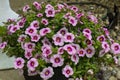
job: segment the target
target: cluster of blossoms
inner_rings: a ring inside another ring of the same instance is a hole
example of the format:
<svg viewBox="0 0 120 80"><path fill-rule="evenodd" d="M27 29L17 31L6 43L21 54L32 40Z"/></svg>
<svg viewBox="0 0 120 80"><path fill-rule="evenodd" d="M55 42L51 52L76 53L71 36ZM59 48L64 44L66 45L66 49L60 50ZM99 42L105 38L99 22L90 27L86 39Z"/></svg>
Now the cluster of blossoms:
<svg viewBox="0 0 120 80"><path fill-rule="evenodd" d="M77 80L82 80L81 76L84 76L82 72L80 74L79 71L84 68L80 68L80 67L81 66L86 64L85 62L81 63L82 61L87 60L92 60L94 57L97 61L98 58L105 57L106 54L110 54L114 56L113 58L117 65L117 55L120 54L120 44L116 42L110 38L109 32L106 28L102 28L102 26L97 22L99 22L97 18L92 14L91 13L87 14L81 11L75 6L70 6L64 3L65 4L58 4L54 6L52 4L48 4L35 2L31 5L33 6L26 5L23 9L23 13L20 19L16 21L9 21L5 31L7 31L5 35L7 37L3 37L3 41L0 45L0 49L3 49L8 51L8 53L12 52L11 56L16 56L16 59L14 63L15 69L17 69L21 70L25 68L29 69L28 70L28 74L29 76L33 76L39 74L41 78L45 79L45 80L50 78L54 75L55 75L53 67L55 68L60 67L62 67L61 73L67 78L73 78L74 75L76 79ZM48 64L53 64L50 66L46 65ZM89 70L87 68L86 72ZM79 67L75 67L77 66L75 65L79 66Z"/></svg>

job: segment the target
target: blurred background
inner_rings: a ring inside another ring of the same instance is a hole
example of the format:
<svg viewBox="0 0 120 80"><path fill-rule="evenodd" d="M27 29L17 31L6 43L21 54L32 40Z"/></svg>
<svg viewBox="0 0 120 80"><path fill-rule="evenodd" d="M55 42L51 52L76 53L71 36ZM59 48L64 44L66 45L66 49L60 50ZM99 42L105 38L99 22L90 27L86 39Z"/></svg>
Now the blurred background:
<svg viewBox="0 0 120 80"><path fill-rule="evenodd" d="M110 13L114 16L115 16L115 6L117 6L117 10L119 11L117 14L117 18L116 16L115 19L117 21L114 21L115 23L110 30L111 32L111 36L116 39L119 39L120 41L120 15L119 15L120 9L120 0L57 0L57 1L71 3L71 4L75 4L75 2L80 8L81 9L82 9L86 11L90 11L94 13L95 13L96 16L103 19L104 20L106 25L110 24L109 19L108 21L109 17L106 15ZM0 73L0 80L24 80L24 78L21 74L20 76L18 71L13 69L8 69L10 70L1 70ZM16 12L18 13L18 10L22 9L22 7L35 1L42 2L40 1L45 1L43 0L10 0L10 4L12 9ZM119 67L114 67L119 71L118 76L109 75L105 75L110 77L109 80L120 80L120 69ZM54 1L56 0L47 0L50 1ZM81 2L82 3L78 4L77 3ZM1 4L2 2L2 1L0 2ZM118 77L119 77L119 78L115 78Z"/></svg>

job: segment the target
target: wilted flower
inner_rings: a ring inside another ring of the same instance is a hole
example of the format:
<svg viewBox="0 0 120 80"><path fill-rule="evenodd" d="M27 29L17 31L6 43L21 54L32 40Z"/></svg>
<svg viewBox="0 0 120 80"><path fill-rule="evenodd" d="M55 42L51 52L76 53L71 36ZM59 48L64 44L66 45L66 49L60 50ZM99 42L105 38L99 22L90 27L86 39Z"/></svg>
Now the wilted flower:
<svg viewBox="0 0 120 80"><path fill-rule="evenodd" d="M40 31L40 35L43 36L47 35L46 34L51 32L51 29L49 28L42 28Z"/></svg>
<svg viewBox="0 0 120 80"><path fill-rule="evenodd" d="M71 56L71 60L76 64L79 62L79 58L77 54Z"/></svg>

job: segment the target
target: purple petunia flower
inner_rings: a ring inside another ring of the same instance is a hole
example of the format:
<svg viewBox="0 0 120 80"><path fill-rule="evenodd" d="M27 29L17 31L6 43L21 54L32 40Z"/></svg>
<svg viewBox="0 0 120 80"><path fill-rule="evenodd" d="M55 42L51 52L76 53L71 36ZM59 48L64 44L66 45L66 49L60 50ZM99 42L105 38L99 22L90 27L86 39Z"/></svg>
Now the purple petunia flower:
<svg viewBox="0 0 120 80"><path fill-rule="evenodd" d="M62 73L64 75L66 75L64 76L68 78L73 75L73 73L74 73L72 68L68 65L67 65L63 68Z"/></svg>
<svg viewBox="0 0 120 80"><path fill-rule="evenodd" d="M24 44L24 49L27 51L33 51L35 47L35 44L30 42L28 42Z"/></svg>
<svg viewBox="0 0 120 80"><path fill-rule="evenodd" d="M8 42L3 42L1 43L0 44L0 49L4 49L6 47L7 43Z"/></svg>
<svg viewBox="0 0 120 80"><path fill-rule="evenodd" d="M50 41L49 42L48 38L44 37L42 41L43 45L47 45L51 46L52 45Z"/></svg>
<svg viewBox="0 0 120 80"><path fill-rule="evenodd" d="M20 43L20 42L24 42L27 36L28 35L21 34L23 35L20 35L17 41Z"/></svg>
<svg viewBox="0 0 120 80"><path fill-rule="evenodd" d="M45 11L46 15L46 17L54 17L55 15L55 10L51 8L47 8Z"/></svg>
<svg viewBox="0 0 120 80"><path fill-rule="evenodd" d="M77 52L80 48L79 44L75 44L73 43L71 44L76 50Z"/></svg>
<svg viewBox="0 0 120 80"><path fill-rule="evenodd" d="M40 35L36 34L32 34L34 35L31 35L31 41L36 42L38 42L40 39Z"/></svg>
<svg viewBox="0 0 120 80"><path fill-rule="evenodd" d="M59 10L63 9L64 7L64 5L60 4L57 5L57 6Z"/></svg>
<svg viewBox="0 0 120 80"><path fill-rule="evenodd" d="M24 53L25 58L30 59L32 56L32 51L25 51L25 55Z"/></svg>
<svg viewBox="0 0 120 80"><path fill-rule="evenodd" d="M38 13L37 16L39 18L43 16L43 14L42 13Z"/></svg>
<svg viewBox="0 0 120 80"><path fill-rule="evenodd" d="M113 43L111 46L111 51L115 54L119 54L120 52L120 47L119 43Z"/></svg>
<svg viewBox="0 0 120 80"><path fill-rule="evenodd" d="M16 31L20 29L21 28L17 25L12 25L9 27L9 31L12 33L15 33Z"/></svg>
<svg viewBox="0 0 120 80"><path fill-rule="evenodd" d="M50 62L51 62L53 67L58 67L63 65L64 61L64 60L61 55L57 54L55 55L54 55L50 58Z"/></svg>
<svg viewBox="0 0 120 80"><path fill-rule="evenodd" d="M34 71L37 66L38 68L39 63L38 65L38 62L36 58L32 58L27 62L27 66L29 70Z"/></svg>
<svg viewBox="0 0 120 80"><path fill-rule="evenodd" d="M75 38L74 34L70 33L66 33L64 36L64 38L65 40L63 41L68 42L73 42Z"/></svg>
<svg viewBox="0 0 120 80"><path fill-rule="evenodd" d="M45 57L50 56L48 55L52 54L52 51L50 47L48 46L46 46L43 50L42 55Z"/></svg>
<svg viewBox="0 0 120 80"><path fill-rule="evenodd" d="M80 14L76 14L76 18L79 19L83 16L85 15L82 13L78 13Z"/></svg>
<svg viewBox="0 0 120 80"><path fill-rule="evenodd" d="M47 4L45 8L48 9L54 9L54 8L51 4Z"/></svg>
<svg viewBox="0 0 120 80"><path fill-rule="evenodd" d="M36 34L37 32L36 28L32 27L28 27L25 31L25 34L27 34L31 36L32 34Z"/></svg>
<svg viewBox="0 0 120 80"><path fill-rule="evenodd" d="M30 8L29 5L25 5L23 8L23 12L27 12Z"/></svg>
<svg viewBox="0 0 120 80"><path fill-rule="evenodd" d="M43 36L47 35L46 34L51 32L51 29L49 28L42 28L40 31L40 35Z"/></svg>
<svg viewBox="0 0 120 80"><path fill-rule="evenodd" d="M69 16L69 18L68 22L71 24L73 25L71 26L76 26L77 24L77 19L73 18L75 17Z"/></svg>
<svg viewBox="0 0 120 80"><path fill-rule="evenodd" d="M68 19L71 15L71 13L66 13L63 17L66 19Z"/></svg>
<svg viewBox="0 0 120 80"><path fill-rule="evenodd" d="M43 80L48 80L50 78L54 75L53 68L51 67L47 67L49 68L44 68L40 74L41 78L45 79Z"/></svg>
<svg viewBox="0 0 120 80"><path fill-rule="evenodd" d="M92 40L86 39L85 42L88 46L91 46L93 44Z"/></svg>
<svg viewBox="0 0 120 80"><path fill-rule="evenodd" d="M40 6L42 5L40 4L39 3L35 1L34 3L33 1L33 5L37 8L35 9L39 10L43 7Z"/></svg>
<svg viewBox="0 0 120 80"><path fill-rule="evenodd" d="M97 38L98 41L103 42L106 40L105 36L103 35L99 36Z"/></svg>
<svg viewBox="0 0 120 80"><path fill-rule="evenodd" d="M71 44L67 44L62 48L68 52L68 54L72 55L76 54L76 50Z"/></svg>
<svg viewBox="0 0 120 80"><path fill-rule="evenodd" d="M96 24L98 23L98 19L93 15L89 14L88 17L88 19Z"/></svg>
<svg viewBox="0 0 120 80"><path fill-rule="evenodd" d="M83 34L87 34L85 33L90 34L92 33L90 29L86 28L84 29L83 30Z"/></svg>
<svg viewBox="0 0 120 80"><path fill-rule="evenodd" d="M73 55L72 54L71 59L72 61L76 63L74 64L78 64L79 60L79 58L77 54Z"/></svg>
<svg viewBox="0 0 120 80"><path fill-rule="evenodd" d="M91 40L92 38L91 34L86 33L82 34L88 39Z"/></svg>
<svg viewBox="0 0 120 80"><path fill-rule="evenodd" d="M89 46L85 49L86 51L86 55L88 58L92 58L92 57L95 53L95 48L93 46Z"/></svg>
<svg viewBox="0 0 120 80"><path fill-rule="evenodd" d="M17 69L22 69L24 67L24 63L25 63L24 59L20 57L19 57L15 59L14 64L14 68Z"/></svg>
<svg viewBox="0 0 120 80"><path fill-rule="evenodd" d="M87 52L83 49L79 49L78 51L78 55L81 57L84 57L86 53Z"/></svg>
<svg viewBox="0 0 120 80"><path fill-rule="evenodd" d="M67 32L68 34L68 29L64 27L65 28L61 28L57 33L58 34L60 34L64 36Z"/></svg>
<svg viewBox="0 0 120 80"><path fill-rule="evenodd" d="M79 11L78 10L78 7L74 6L72 6L71 9L72 10L75 12Z"/></svg>
<svg viewBox="0 0 120 80"><path fill-rule="evenodd" d="M59 47L57 53L58 54L63 54L64 52L64 51L63 47Z"/></svg>
<svg viewBox="0 0 120 80"><path fill-rule="evenodd" d="M42 19L41 22L42 24L47 25L48 25L48 20L46 19Z"/></svg>
<svg viewBox="0 0 120 80"><path fill-rule="evenodd" d="M109 52L110 51L110 47L108 43L106 42L102 42L102 47L105 51L105 53Z"/></svg>
<svg viewBox="0 0 120 80"><path fill-rule="evenodd" d="M35 21L31 22L30 26L36 28L34 29L39 29L39 23L36 19Z"/></svg>
<svg viewBox="0 0 120 80"><path fill-rule="evenodd" d="M64 39L62 35L60 34L54 34L56 35L52 35L54 36L52 37L54 41L55 46L56 45L63 46L64 44Z"/></svg>

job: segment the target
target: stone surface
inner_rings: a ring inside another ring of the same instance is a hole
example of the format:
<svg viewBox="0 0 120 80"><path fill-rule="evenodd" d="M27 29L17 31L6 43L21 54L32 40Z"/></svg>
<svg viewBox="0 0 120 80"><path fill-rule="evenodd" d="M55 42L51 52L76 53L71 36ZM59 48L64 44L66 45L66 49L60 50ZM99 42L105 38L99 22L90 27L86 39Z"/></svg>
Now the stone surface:
<svg viewBox="0 0 120 80"><path fill-rule="evenodd" d="M22 75L21 76L17 70L11 69L12 70L8 70L0 71L0 80L24 80L24 77Z"/></svg>
<svg viewBox="0 0 120 80"><path fill-rule="evenodd" d="M120 70L119 70L116 75L117 78L120 79Z"/></svg>
<svg viewBox="0 0 120 80"><path fill-rule="evenodd" d="M117 80L117 78L113 76L112 76L108 79L111 80Z"/></svg>

